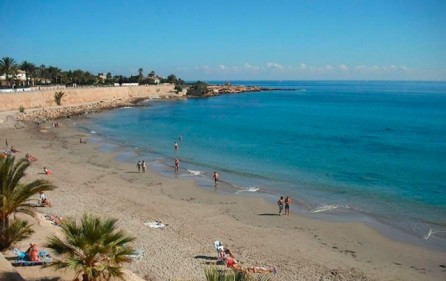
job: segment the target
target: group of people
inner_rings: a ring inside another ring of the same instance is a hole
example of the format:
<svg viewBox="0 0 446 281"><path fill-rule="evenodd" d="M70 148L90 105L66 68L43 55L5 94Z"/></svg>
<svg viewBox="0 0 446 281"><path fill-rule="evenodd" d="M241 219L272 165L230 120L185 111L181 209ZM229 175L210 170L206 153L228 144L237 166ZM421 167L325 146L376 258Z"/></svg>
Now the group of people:
<svg viewBox="0 0 446 281"><path fill-rule="evenodd" d="M283 196L281 196L278 201L277 203L279 207L279 216L281 216L283 209L285 206L285 210L284 214L286 215L289 215L289 211L292 200L291 199L288 195L285 199L284 201Z"/></svg>
<svg viewBox="0 0 446 281"><path fill-rule="evenodd" d="M146 171L146 167L147 169L146 163L143 159L142 161L138 161L136 166L139 174L142 171L144 174Z"/></svg>
<svg viewBox="0 0 446 281"><path fill-rule="evenodd" d="M277 271L275 267L252 266L246 266L242 265L239 261L236 260L233 254L229 248L224 248L223 244L219 241L215 241L214 243L214 247L215 247L217 251L218 261L223 262L225 263L228 268L238 271L241 271L247 273L247 274L252 273L276 273Z"/></svg>

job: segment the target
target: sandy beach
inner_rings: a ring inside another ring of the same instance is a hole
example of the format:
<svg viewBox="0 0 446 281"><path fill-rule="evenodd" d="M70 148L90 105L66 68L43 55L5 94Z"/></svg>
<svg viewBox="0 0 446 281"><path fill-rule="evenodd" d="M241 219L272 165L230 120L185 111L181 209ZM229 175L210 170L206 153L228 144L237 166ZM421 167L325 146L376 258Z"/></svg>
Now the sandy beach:
<svg viewBox="0 0 446 281"><path fill-rule="evenodd" d="M47 195L54 206L38 209L38 216L34 221L35 234L29 239L19 243L18 247L24 249L32 241L40 245L44 243L46 237L60 229L44 219L45 214L79 218L85 212L107 217L117 218L119 226L138 239L133 244L135 249L144 251L144 256L125 267L144 280L205 280L204 269L216 263L216 254L212 242L218 240L223 242L243 264L276 266L279 272L271 276L272 280L446 280L446 254L391 240L370 227L360 223L333 222L312 219L296 215L291 208L291 216L277 216L277 206L259 197L237 196L199 188L193 181L164 177L149 170L145 173L137 173L135 165L116 161L116 154L97 151L98 145L90 143L80 144L78 139L89 136L76 130L76 118L59 120L59 128L52 127L50 121L39 125L27 123L23 129L0 129L2 147L5 139L20 151L15 157L24 157L27 152L39 159L28 169L27 181L39 178L48 177L58 188ZM17 271L27 280L72 280L74 272L57 272L51 269L35 270L41 267L16 267ZM167 225L162 229L153 229L143 224L151 221L160 221ZM54 171L53 175L46 176L42 174L44 165ZM6 251L4 256L13 257L12 251Z"/></svg>

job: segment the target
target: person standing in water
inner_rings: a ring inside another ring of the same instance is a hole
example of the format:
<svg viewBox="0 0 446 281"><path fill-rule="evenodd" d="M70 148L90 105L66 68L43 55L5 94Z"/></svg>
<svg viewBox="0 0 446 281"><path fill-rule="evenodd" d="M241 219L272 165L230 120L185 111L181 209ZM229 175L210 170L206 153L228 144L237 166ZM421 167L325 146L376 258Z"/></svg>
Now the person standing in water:
<svg viewBox="0 0 446 281"><path fill-rule="evenodd" d="M178 173L179 169L180 162L178 158L176 158L175 163L175 172Z"/></svg>
<svg viewBox="0 0 446 281"><path fill-rule="evenodd" d="M176 141L174 144L174 150L177 151L178 149L178 144Z"/></svg>
<svg viewBox="0 0 446 281"><path fill-rule="evenodd" d="M292 201L290 197L288 196L287 196L284 203L285 203L285 215L289 215L289 209Z"/></svg>
<svg viewBox="0 0 446 281"><path fill-rule="evenodd" d="M213 175L214 181L214 187L217 188L219 187L218 180L219 182L219 175L215 170Z"/></svg>
<svg viewBox="0 0 446 281"><path fill-rule="evenodd" d="M142 172L145 173L146 171L146 162L143 160L141 164Z"/></svg>

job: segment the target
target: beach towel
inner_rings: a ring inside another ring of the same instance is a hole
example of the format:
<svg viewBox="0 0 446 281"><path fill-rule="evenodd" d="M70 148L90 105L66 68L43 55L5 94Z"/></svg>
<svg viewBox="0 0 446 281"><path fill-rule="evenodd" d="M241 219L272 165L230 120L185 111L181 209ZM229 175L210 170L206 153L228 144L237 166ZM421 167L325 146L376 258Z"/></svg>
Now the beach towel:
<svg viewBox="0 0 446 281"><path fill-rule="evenodd" d="M162 223L159 221L154 221L152 222L145 222L144 225L149 227L152 228L157 229L161 229L165 227L166 226L168 225Z"/></svg>
<svg viewBox="0 0 446 281"><path fill-rule="evenodd" d="M16 256L16 259L11 261L12 266L27 266L44 265L49 263L53 260L52 259L49 255L48 251L44 249L39 250L39 260L37 261L32 261L28 260L28 256L25 252L20 250L14 247L13 251Z"/></svg>

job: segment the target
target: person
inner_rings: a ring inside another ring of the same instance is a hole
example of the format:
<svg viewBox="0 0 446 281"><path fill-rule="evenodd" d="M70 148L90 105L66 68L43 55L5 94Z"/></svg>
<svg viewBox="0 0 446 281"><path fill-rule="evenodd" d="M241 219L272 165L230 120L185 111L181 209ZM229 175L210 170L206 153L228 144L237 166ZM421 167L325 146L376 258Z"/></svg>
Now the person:
<svg viewBox="0 0 446 281"><path fill-rule="evenodd" d="M214 241L214 246L217 252L218 262L223 262L225 259L224 247L222 243L223 242L218 241Z"/></svg>
<svg viewBox="0 0 446 281"><path fill-rule="evenodd" d="M279 215L280 217L283 209L284 203L283 196L281 196L277 203L279 207Z"/></svg>
<svg viewBox="0 0 446 281"><path fill-rule="evenodd" d="M175 151L179 150L178 149L178 143L176 142L175 141L174 146Z"/></svg>
<svg viewBox="0 0 446 281"><path fill-rule="evenodd" d="M19 151L18 150L13 147L15 146L11 146L10 151L14 153L21 152Z"/></svg>
<svg viewBox="0 0 446 281"><path fill-rule="evenodd" d="M215 170L213 176L214 180L214 184L215 188L218 188L219 184L218 186L219 176L219 175Z"/></svg>
<svg viewBox="0 0 446 281"><path fill-rule="evenodd" d="M226 257L226 264L228 268L229 268L247 273L268 273L273 272L271 273L276 273L277 271L275 267L270 267L250 266L243 266L235 259L230 251ZM227 252L225 249L225 253Z"/></svg>
<svg viewBox="0 0 446 281"><path fill-rule="evenodd" d="M175 163L175 172L178 172L179 170L179 168L180 162L178 158L176 158Z"/></svg>
<svg viewBox="0 0 446 281"><path fill-rule="evenodd" d="M80 143L82 144L86 144L87 143L87 139L85 137L85 140L82 136L80 139Z"/></svg>
<svg viewBox="0 0 446 281"><path fill-rule="evenodd" d="M5 143L7 149L9 147L7 138L5 138Z"/></svg>
<svg viewBox="0 0 446 281"><path fill-rule="evenodd" d="M28 161L28 162L32 162L37 161L37 158L33 156L28 153L25 155L25 156Z"/></svg>
<svg viewBox="0 0 446 281"><path fill-rule="evenodd" d="M178 139L179 139L180 143L182 140L182 136L180 135Z"/></svg>
<svg viewBox="0 0 446 281"><path fill-rule="evenodd" d="M51 175L52 174L52 170L48 169L45 167L43 169L45 175Z"/></svg>
<svg viewBox="0 0 446 281"><path fill-rule="evenodd" d="M146 171L146 162L143 160L141 164L142 172L145 173Z"/></svg>
<svg viewBox="0 0 446 281"><path fill-rule="evenodd" d="M285 215L289 215L289 210L291 203L291 198L288 196L287 196L284 203L285 203Z"/></svg>
<svg viewBox="0 0 446 281"><path fill-rule="evenodd" d="M136 166L139 174L141 171L141 161L138 161Z"/></svg>
<svg viewBox="0 0 446 281"><path fill-rule="evenodd" d="M30 243L30 247L27 249L26 253L29 260L30 261L39 261L39 250L36 244L34 243Z"/></svg>
<svg viewBox="0 0 446 281"><path fill-rule="evenodd" d="M47 207L45 206L51 207L51 203L50 202L46 196L43 191L40 191L39 194L39 201L40 205L44 206Z"/></svg>

